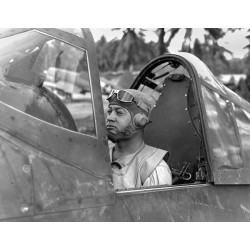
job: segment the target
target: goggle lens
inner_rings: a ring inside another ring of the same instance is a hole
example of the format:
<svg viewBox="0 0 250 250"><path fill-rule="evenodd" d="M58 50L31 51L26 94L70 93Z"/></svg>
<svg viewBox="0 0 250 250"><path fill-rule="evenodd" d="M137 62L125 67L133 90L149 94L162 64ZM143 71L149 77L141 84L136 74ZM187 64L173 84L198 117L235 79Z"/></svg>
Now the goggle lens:
<svg viewBox="0 0 250 250"><path fill-rule="evenodd" d="M134 98L133 95L132 96L129 92L122 90L112 90L110 94L107 99L108 100L115 94L117 95L117 99L122 102L132 102Z"/></svg>

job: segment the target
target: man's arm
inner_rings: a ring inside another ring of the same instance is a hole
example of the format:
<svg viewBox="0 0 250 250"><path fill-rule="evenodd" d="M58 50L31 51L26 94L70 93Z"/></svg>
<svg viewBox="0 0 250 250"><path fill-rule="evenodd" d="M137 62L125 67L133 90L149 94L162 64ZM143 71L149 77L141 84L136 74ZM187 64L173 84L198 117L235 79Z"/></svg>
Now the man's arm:
<svg viewBox="0 0 250 250"><path fill-rule="evenodd" d="M159 164L149 176L145 181L143 185L144 187L146 186L163 185L165 184L170 185L172 184L172 175L169 167L167 163L163 160L159 163Z"/></svg>

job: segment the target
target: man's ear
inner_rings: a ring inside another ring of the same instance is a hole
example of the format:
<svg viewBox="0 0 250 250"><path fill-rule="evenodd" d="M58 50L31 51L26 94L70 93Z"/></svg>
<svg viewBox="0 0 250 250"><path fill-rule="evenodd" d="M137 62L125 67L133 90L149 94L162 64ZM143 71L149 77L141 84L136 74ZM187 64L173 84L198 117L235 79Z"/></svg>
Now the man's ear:
<svg viewBox="0 0 250 250"><path fill-rule="evenodd" d="M134 119L134 123L137 128L143 128L148 122L149 124L149 120L148 118L145 114L139 113L135 115L133 119Z"/></svg>

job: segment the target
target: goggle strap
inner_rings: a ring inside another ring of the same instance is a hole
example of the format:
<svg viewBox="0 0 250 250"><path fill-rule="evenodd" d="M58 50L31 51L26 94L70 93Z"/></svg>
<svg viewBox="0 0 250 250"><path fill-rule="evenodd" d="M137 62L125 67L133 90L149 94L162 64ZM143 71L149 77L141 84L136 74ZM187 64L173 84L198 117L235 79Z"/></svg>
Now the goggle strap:
<svg viewBox="0 0 250 250"><path fill-rule="evenodd" d="M116 94L120 91L118 90L113 90L115 89L111 90L111 91L107 99L108 100L115 94Z"/></svg>
<svg viewBox="0 0 250 250"><path fill-rule="evenodd" d="M136 101L135 100L136 105L140 108L146 111L147 112L149 112L149 109L147 105L140 100Z"/></svg>

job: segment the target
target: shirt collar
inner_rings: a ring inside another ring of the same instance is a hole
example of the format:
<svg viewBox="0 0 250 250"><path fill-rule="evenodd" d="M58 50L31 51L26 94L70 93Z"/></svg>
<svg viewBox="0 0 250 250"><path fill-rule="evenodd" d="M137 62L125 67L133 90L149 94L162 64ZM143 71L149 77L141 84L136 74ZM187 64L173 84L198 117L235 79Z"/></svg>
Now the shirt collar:
<svg viewBox="0 0 250 250"><path fill-rule="evenodd" d="M123 167L127 165L130 165L131 163L139 152L141 152L144 147L145 147L145 143L143 142L142 146L135 152L131 154L123 156L116 160L115 161L112 161L113 150L114 150L115 145L110 148L110 158L112 162L112 163L115 162L119 164Z"/></svg>

